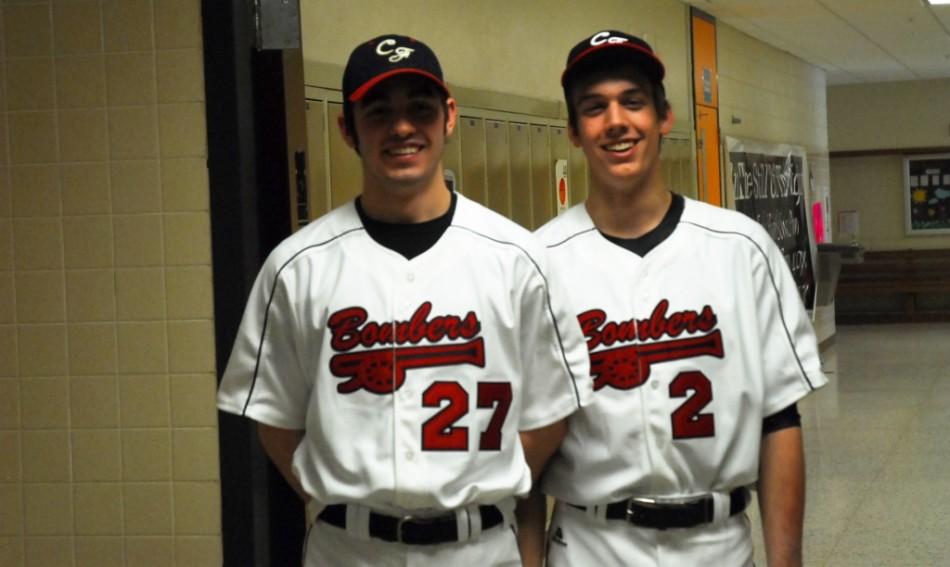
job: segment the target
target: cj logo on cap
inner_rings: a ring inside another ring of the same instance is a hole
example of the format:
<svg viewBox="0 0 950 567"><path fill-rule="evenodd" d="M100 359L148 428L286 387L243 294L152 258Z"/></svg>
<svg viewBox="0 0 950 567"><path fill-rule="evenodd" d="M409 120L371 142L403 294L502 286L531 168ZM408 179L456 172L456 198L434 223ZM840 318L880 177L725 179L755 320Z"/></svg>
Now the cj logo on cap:
<svg viewBox="0 0 950 567"><path fill-rule="evenodd" d="M627 38L612 36L610 36L610 32L606 31L603 31L596 34L591 38L590 43L593 47L599 45L606 43L623 43L628 41Z"/></svg>
<svg viewBox="0 0 950 567"><path fill-rule="evenodd" d="M396 43L396 39L387 39L380 42L376 49L376 53L382 56L391 55L388 59L388 61L395 63L407 58L411 55L414 49L406 47L398 47L392 48Z"/></svg>

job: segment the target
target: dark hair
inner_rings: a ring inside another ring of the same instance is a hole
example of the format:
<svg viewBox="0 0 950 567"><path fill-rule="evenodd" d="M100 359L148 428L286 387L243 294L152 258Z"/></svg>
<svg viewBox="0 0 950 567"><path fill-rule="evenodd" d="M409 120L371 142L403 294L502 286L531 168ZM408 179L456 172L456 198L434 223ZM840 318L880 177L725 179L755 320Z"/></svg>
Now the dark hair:
<svg viewBox="0 0 950 567"><path fill-rule="evenodd" d="M568 123L573 132L577 130L577 114L573 98L573 94L579 89L607 78L621 78L630 80L644 89L651 100L659 117L664 118L669 114L670 106L662 81L657 81L651 78L634 65L621 63L611 58L602 58L602 59L588 63L583 72L563 87L568 114Z"/></svg>

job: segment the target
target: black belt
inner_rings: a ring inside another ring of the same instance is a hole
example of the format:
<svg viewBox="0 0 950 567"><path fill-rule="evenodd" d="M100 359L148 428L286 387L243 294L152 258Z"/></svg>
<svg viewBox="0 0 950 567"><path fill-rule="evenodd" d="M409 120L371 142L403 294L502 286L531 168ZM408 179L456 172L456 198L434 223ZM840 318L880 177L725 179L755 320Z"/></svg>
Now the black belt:
<svg viewBox="0 0 950 567"><path fill-rule="evenodd" d="M606 504L606 518L612 520L624 520L638 526L657 529L688 528L713 522L714 516L714 504L712 496L703 496L695 499L682 501L668 501L660 499L634 497L626 500ZM730 501L729 516L733 516L745 510L751 498L748 487L739 487L729 492ZM567 504L575 508L585 510L589 507Z"/></svg>
<svg viewBox="0 0 950 567"><path fill-rule="evenodd" d="M399 518L370 511L369 520L369 536L386 541L415 545L439 544L459 541L457 521L455 512L429 518L419 518L411 517ZM339 528L346 529L346 504L334 504L328 506L318 515L318 519ZM482 529L486 530L501 524L503 520L503 513L495 505L480 505L479 510Z"/></svg>

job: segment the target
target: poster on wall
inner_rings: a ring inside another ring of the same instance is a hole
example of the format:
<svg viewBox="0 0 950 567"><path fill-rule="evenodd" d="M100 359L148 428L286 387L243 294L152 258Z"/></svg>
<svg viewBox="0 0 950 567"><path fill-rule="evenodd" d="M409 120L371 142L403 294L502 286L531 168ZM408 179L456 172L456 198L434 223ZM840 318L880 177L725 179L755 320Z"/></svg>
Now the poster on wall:
<svg viewBox="0 0 950 567"><path fill-rule="evenodd" d="M940 234L950 234L950 153L908 156L904 158L904 201L906 234L914 236Z"/></svg>
<svg viewBox="0 0 950 567"><path fill-rule="evenodd" d="M860 239L860 214L858 210L843 210L838 212L838 218L839 236L843 239L855 245Z"/></svg>
<svg viewBox="0 0 950 567"><path fill-rule="evenodd" d="M812 215L811 219L813 227L814 240L817 244L821 244L825 242L825 229L824 222L825 216L823 210L823 202L817 201L812 204Z"/></svg>
<svg viewBox="0 0 950 567"><path fill-rule="evenodd" d="M735 209L758 221L768 232L780 248L791 270L803 302L808 310L813 310L816 291L816 280L814 270L816 251L810 219L811 215L806 199L806 185L808 178L806 153L803 147L781 144L774 144L726 137L727 153L727 182L731 182L730 197Z"/></svg>

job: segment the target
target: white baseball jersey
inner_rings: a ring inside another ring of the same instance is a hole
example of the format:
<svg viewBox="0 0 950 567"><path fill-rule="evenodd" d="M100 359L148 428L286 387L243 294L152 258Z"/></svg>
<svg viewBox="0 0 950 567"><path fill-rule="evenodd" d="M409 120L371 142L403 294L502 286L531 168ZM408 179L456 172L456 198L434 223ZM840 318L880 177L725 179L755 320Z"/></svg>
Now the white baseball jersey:
<svg viewBox="0 0 950 567"><path fill-rule="evenodd" d="M537 231L547 249L551 278L568 288L590 351L595 393L593 403L571 417L569 435L548 466L542 489L563 501L580 505L604 504L630 497L686 497L748 485L756 482L763 418L780 411L828 381L822 373L813 330L781 252L761 225L739 213L686 199L681 218L667 238L641 257L609 241L595 227L582 203Z"/></svg>
<svg viewBox="0 0 950 567"><path fill-rule="evenodd" d="M544 270L544 251L527 231L459 194L452 223L432 248L410 260L374 241L363 227L353 201L335 210L286 239L269 256L254 285L218 395L219 408L279 428L306 430L292 466L305 491L321 504L358 503L390 514L445 510L473 504L487 504L527 492L532 482L517 432L542 427L570 415L591 397L587 351L572 313L550 298Z"/></svg>

